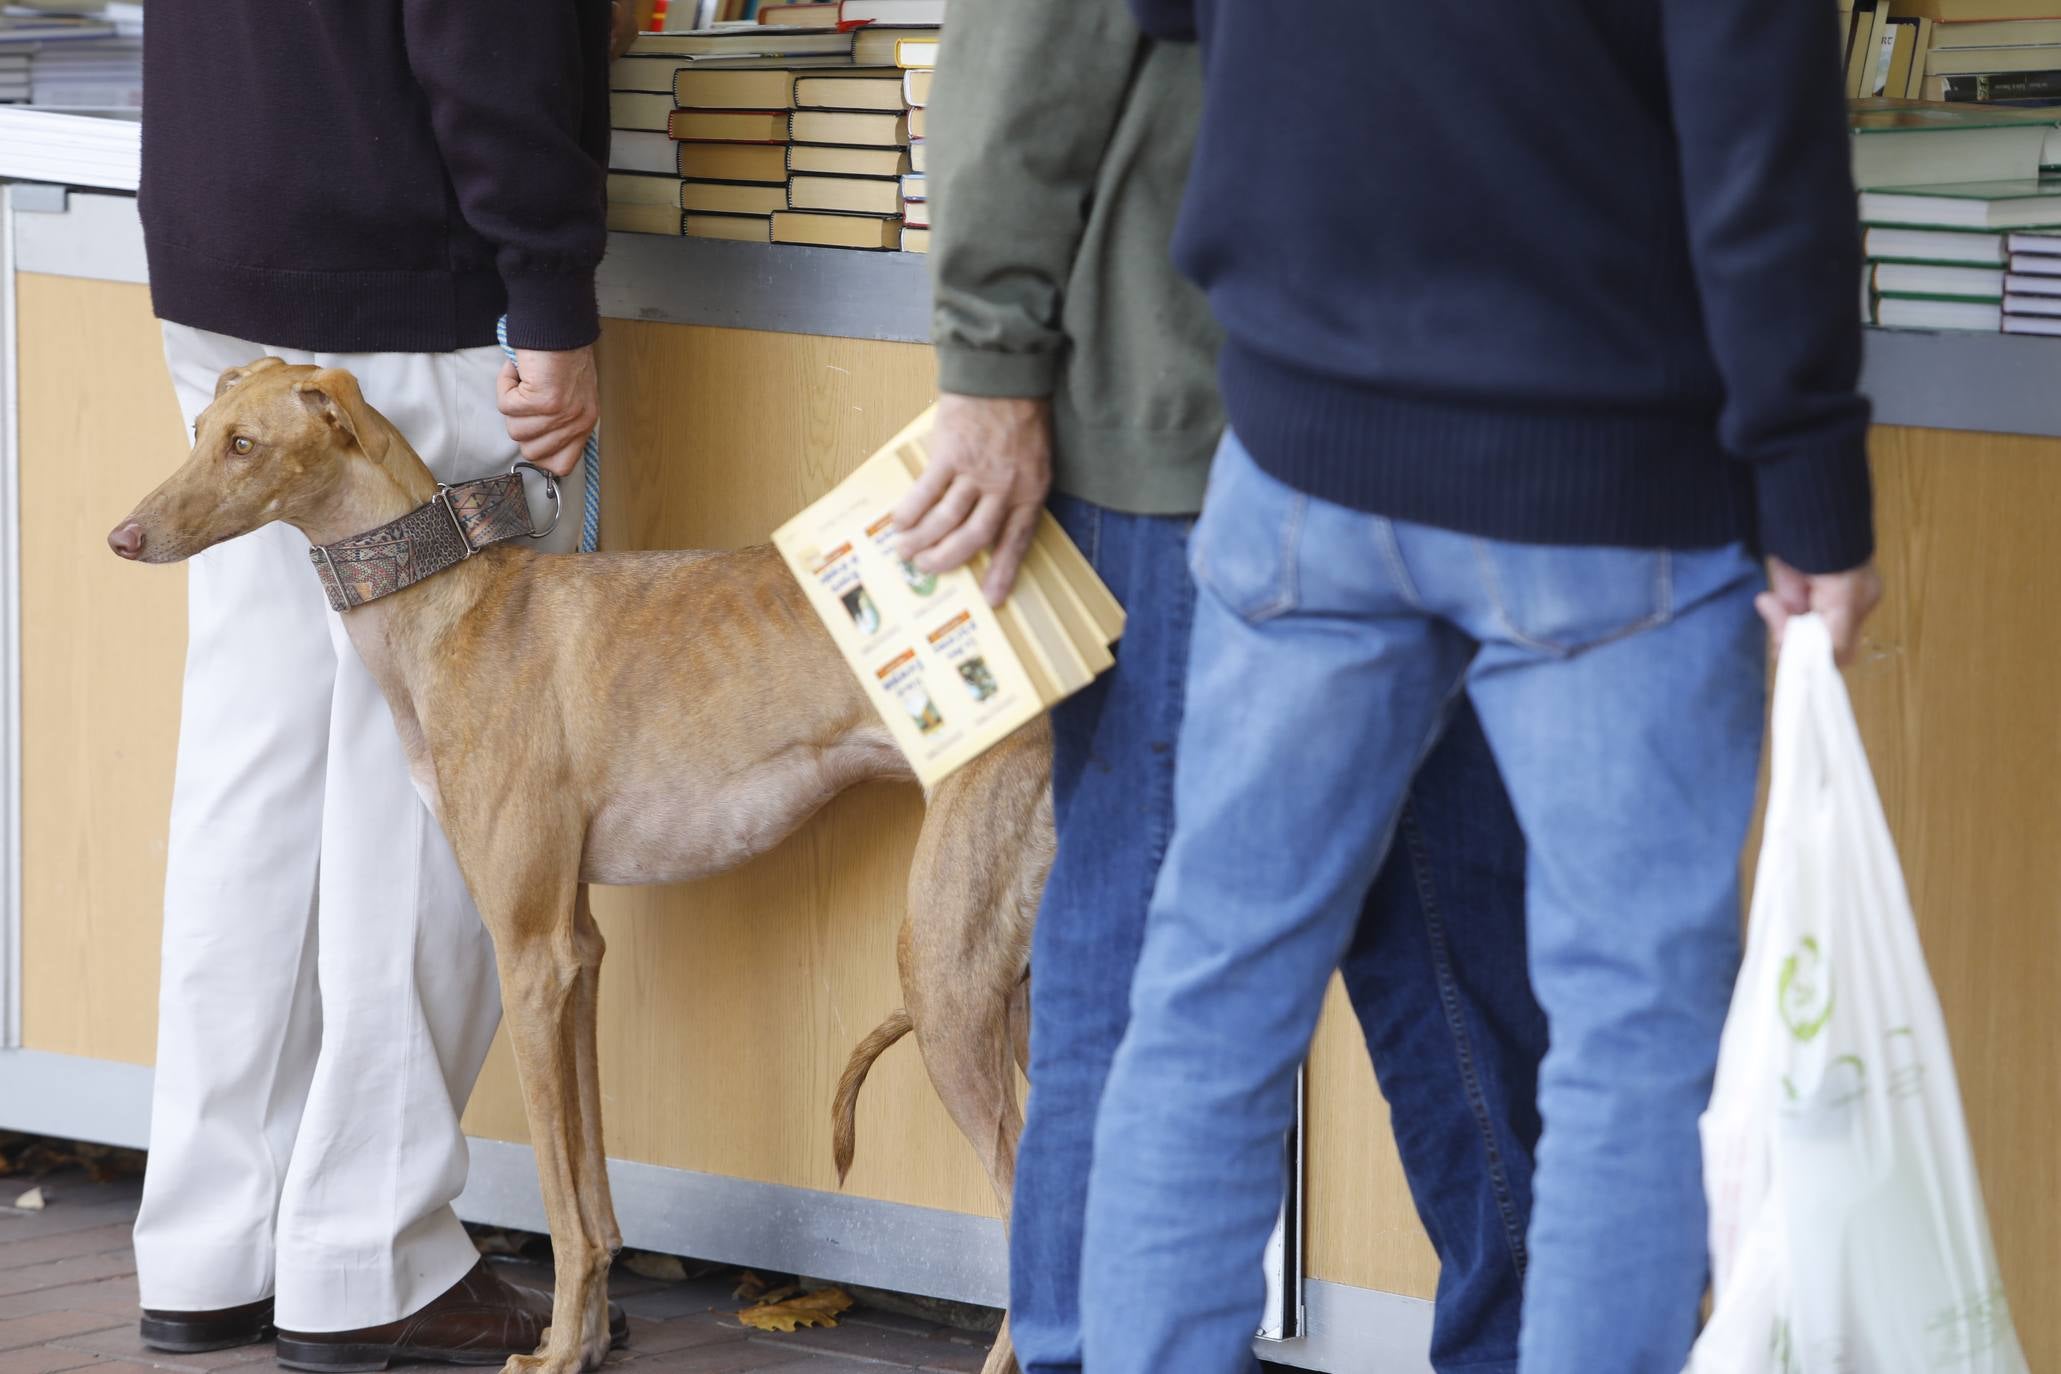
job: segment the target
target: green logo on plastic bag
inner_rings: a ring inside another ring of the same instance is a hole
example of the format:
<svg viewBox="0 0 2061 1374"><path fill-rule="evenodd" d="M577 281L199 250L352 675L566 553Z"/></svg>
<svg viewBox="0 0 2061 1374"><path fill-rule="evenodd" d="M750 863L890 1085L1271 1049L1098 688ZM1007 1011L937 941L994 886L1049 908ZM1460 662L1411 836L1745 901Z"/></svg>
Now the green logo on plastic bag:
<svg viewBox="0 0 2061 1374"><path fill-rule="evenodd" d="M1832 1019L1836 1000L1831 971L1814 937L1805 936L1800 941L1796 952L1783 959L1778 982L1778 1006L1782 1020L1797 1041L1807 1043L1816 1037Z"/></svg>

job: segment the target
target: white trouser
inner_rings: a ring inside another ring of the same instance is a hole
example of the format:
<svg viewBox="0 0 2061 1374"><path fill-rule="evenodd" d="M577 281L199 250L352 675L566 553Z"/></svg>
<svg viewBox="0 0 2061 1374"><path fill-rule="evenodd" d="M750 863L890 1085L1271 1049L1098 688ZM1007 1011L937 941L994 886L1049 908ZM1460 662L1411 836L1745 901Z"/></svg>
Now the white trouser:
<svg viewBox="0 0 2061 1374"><path fill-rule="evenodd" d="M189 640L167 868L159 1031L148 1171L134 1238L143 1307L208 1311L276 1295L276 1323L294 1331L338 1331L385 1323L415 1311L458 1281L478 1258L450 1203L464 1187L468 1154L459 1119L500 1019L492 949L441 830L414 790L387 705L324 598L299 531L277 523L202 553L189 562ZM461 481L504 470L516 454L494 403L500 352L491 347L450 354L308 355L167 324L164 333L170 370L187 424L211 402L218 373L268 354L353 371L367 400L398 426L441 480ZM553 547L576 543L582 474L575 473Z"/></svg>

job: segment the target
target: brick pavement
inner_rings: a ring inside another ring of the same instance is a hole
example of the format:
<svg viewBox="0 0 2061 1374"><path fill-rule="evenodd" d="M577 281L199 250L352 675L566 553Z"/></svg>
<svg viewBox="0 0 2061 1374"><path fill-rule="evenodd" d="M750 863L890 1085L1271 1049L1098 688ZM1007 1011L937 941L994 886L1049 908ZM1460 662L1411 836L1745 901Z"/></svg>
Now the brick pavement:
<svg viewBox="0 0 2061 1374"><path fill-rule="evenodd" d="M272 1363L269 1345L200 1355L173 1355L147 1349L136 1336L137 1290L129 1234L141 1186L134 1178L96 1185L80 1175L59 1175L42 1181L49 1205L39 1213L0 1205L0 1374L137 1374L149 1370L204 1374ZM751 1331L738 1324L727 1280L660 1281L619 1273L610 1287L632 1317L631 1347L612 1356L609 1364L633 1366L635 1374L890 1374L894 1371L978 1372L988 1337L862 1306L845 1314L837 1327L776 1334ZM510 1280L548 1291L551 1281L548 1265L499 1260ZM11 1201L29 1183L0 1179L0 1195Z"/></svg>

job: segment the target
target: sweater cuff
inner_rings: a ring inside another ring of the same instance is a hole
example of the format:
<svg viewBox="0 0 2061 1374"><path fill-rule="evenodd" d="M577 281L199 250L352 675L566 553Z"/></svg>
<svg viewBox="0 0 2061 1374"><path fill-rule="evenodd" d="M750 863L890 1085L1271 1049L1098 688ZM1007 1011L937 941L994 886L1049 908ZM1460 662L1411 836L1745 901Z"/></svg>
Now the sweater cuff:
<svg viewBox="0 0 2061 1374"><path fill-rule="evenodd" d="M1803 450L1754 464L1759 537L1764 551L1806 574L1827 574L1853 570L1870 561L1874 552L1871 484L1865 438L1858 435L1829 446Z"/></svg>
<svg viewBox="0 0 2061 1374"><path fill-rule="evenodd" d="M1012 353L941 342L936 349L939 368L939 389L947 393L988 398L1043 398L1055 393L1060 359L1055 352Z"/></svg>
<svg viewBox="0 0 2061 1374"><path fill-rule="evenodd" d="M1155 38L1175 40L1193 40L1197 37L1195 0L1130 0L1130 7L1135 20L1142 31Z"/></svg>
<svg viewBox="0 0 2061 1374"><path fill-rule="evenodd" d="M503 278L507 296L508 334L511 347L542 351L568 351L591 345L600 333L594 276L591 271L510 274L504 270Z"/></svg>

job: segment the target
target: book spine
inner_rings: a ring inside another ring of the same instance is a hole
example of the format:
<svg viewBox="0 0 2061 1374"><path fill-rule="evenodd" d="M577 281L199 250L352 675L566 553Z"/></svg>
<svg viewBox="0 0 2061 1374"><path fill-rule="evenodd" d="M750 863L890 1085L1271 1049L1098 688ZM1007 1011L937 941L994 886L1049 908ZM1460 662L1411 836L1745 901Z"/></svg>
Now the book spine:
<svg viewBox="0 0 2061 1374"><path fill-rule="evenodd" d="M2061 69L2029 72L1941 76L1941 99L1952 102L1986 102L2000 100L2061 98Z"/></svg>

